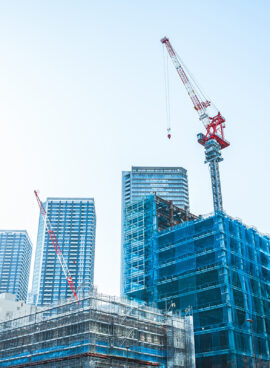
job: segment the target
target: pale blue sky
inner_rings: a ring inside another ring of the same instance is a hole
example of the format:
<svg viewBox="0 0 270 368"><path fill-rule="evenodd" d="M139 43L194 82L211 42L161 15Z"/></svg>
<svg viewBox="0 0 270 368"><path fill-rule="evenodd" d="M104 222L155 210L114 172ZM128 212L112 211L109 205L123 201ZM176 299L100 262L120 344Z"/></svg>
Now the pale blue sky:
<svg viewBox="0 0 270 368"><path fill-rule="evenodd" d="M110 1L7 1L0 1L0 112L1 134L0 228L27 229L35 246L39 211L32 191L38 187L42 199L51 196L89 196L95 198L97 213L96 269L95 279L100 291L112 294L119 294L120 247L121 171L130 169L131 165L178 165L187 168L189 177L191 210L196 214L212 212L212 198L208 168L204 163L204 151L196 141L196 134L203 129L178 77L170 63L171 98L173 139L169 142L166 137L165 103L163 79L163 54L160 38L166 34L199 83L220 109L227 121L226 137L232 144L224 153L224 162L220 164L224 207L231 216L242 218L245 223L255 226L263 232L270 232L269 219L269 149L270 126L268 109L270 77L269 25L270 1L122 1L118 0Z"/></svg>

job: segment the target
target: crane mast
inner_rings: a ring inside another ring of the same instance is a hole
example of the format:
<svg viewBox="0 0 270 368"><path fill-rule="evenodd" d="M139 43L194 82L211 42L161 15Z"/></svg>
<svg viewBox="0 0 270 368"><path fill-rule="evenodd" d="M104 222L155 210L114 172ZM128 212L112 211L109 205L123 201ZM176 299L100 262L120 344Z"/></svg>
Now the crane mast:
<svg viewBox="0 0 270 368"><path fill-rule="evenodd" d="M197 136L198 142L205 147L205 163L209 163L213 197L214 211L223 211L223 207L219 169L219 162L223 160L220 151L231 144L224 138L225 119L218 110L214 114L208 111L216 109L212 102L207 99L191 76L180 57L176 53L167 37L161 38L161 43L165 46L180 78L184 85L196 111L206 130L206 134L200 133Z"/></svg>
<svg viewBox="0 0 270 368"><path fill-rule="evenodd" d="M78 301L78 297L76 291L70 272L63 256L62 251L60 247L55 234L52 227L47 215L47 213L38 195L37 191L34 191L40 210L43 219L50 238L53 245L59 261L67 281L75 299Z"/></svg>

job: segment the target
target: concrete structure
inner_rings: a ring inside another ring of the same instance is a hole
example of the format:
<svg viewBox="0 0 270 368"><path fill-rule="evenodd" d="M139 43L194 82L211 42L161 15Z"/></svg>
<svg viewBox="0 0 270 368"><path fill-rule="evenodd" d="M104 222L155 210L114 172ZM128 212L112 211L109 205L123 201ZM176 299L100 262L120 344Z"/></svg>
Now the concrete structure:
<svg viewBox="0 0 270 368"><path fill-rule="evenodd" d="M63 253L64 258L68 266L76 289L81 288L87 294L93 285L94 273L95 241L96 220L94 198L48 198L44 205L46 212ZM40 216L35 259L31 297L31 302L39 306L47 305L72 296L72 294L49 236L45 228L42 216Z"/></svg>
<svg viewBox="0 0 270 368"><path fill-rule="evenodd" d="M16 296L12 294L7 293L3 293L1 294L0 295L0 321L4 321L10 319L17 318L23 316L28 315L36 310L36 307L30 304L26 304L25 301L16 301Z"/></svg>
<svg viewBox="0 0 270 368"><path fill-rule="evenodd" d="M23 230L0 230L0 293L10 293L15 295L16 299L26 301L27 295L32 249L32 244L27 232Z"/></svg>
<svg viewBox="0 0 270 368"><path fill-rule="evenodd" d="M63 367L76 368L80 367L141 368L151 367L170 368L195 368L193 325L192 315L182 316L170 313L165 314L158 310L127 300L99 294L94 291L87 296L89 297L79 299L79 304L74 301L67 301L62 304L47 307L26 317L18 318L8 322L0 323L0 367L6 367L21 368L34 366L38 368L54 368Z"/></svg>
<svg viewBox="0 0 270 368"><path fill-rule="evenodd" d="M126 210L125 239L124 243L126 251L124 259L126 263L124 285L125 294L130 298L141 299L165 310L172 308L178 310L192 308L194 316L196 363L197 368L226 367L240 368L247 367L270 367L270 310L269 306L270 290L270 237L259 233L256 229L245 226L241 221L232 218L221 212L206 217L190 218L186 221L165 224L157 209L153 195L144 199L130 204Z"/></svg>

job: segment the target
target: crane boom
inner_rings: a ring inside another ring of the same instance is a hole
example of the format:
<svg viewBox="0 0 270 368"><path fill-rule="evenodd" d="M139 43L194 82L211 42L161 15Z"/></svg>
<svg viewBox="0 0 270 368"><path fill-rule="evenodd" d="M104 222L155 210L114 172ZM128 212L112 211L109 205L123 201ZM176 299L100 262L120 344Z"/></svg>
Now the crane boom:
<svg viewBox="0 0 270 368"><path fill-rule="evenodd" d="M47 230L50 238L54 247L56 253L67 281L75 299L78 301L78 297L76 291L70 272L63 256L62 251L57 240L57 239L50 222L48 218L47 213L38 195L37 191L34 191L40 210L40 212L42 216Z"/></svg>
<svg viewBox="0 0 270 368"><path fill-rule="evenodd" d="M191 76L184 64L173 48L168 38L166 37L161 39L161 43L165 46L180 78L184 85L193 104L194 109L198 112L199 118L205 126L206 134L200 133L197 136L198 142L205 147L205 163L209 163L213 197L214 207L214 211L222 211L223 209L219 168L219 162L223 160L221 156L220 150L229 146L230 144L224 137L225 120L219 111L213 114L209 113L209 108L215 109L213 103L206 98Z"/></svg>
<svg viewBox="0 0 270 368"><path fill-rule="evenodd" d="M206 109L209 105L210 107L211 102L206 99L203 95L201 91L196 91L195 87L191 82L187 74L184 69L183 62L181 62L179 57L176 54L168 38L164 37L161 41L166 47L169 54L175 67L177 72L181 79L188 93L193 104L194 108L198 113L200 118L206 113Z"/></svg>
<svg viewBox="0 0 270 368"><path fill-rule="evenodd" d="M208 140L213 139L217 141L221 149L228 147L229 143L224 137L225 120L223 116L218 112L211 117L207 109L211 106L215 110L213 103L206 98L191 76L189 74L183 62L180 58L176 53L167 37L161 38L161 43L165 45L174 65L179 76L184 85L193 104L194 108L197 112L201 121L204 125L206 129L206 134L200 134L198 137L198 142L204 146Z"/></svg>

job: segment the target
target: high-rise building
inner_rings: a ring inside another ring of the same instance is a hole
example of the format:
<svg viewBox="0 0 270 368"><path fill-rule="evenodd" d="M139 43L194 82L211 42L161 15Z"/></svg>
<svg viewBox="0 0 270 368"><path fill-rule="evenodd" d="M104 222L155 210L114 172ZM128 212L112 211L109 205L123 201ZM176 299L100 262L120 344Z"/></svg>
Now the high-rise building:
<svg viewBox="0 0 270 368"><path fill-rule="evenodd" d="M32 244L27 232L28 231L10 230L0 230L0 293L9 293L15 295L17 301L21 300L26 301L27 295L32 249Z"/></svg>
<svg viewBox="0 0 270 368"><path fill-rule="evenodd" d="M189 196L187 170L181 167L141 167L133 166L131 171L122 171L122 223L121 260L121 285L123 285L124 259L123 261L124 248L123 237L124 233L125 211L126 206L130 203L145 197L151 194L155 194L166 200L171 201L177 206L182 209L189 209ZM123 296L123 289L120 290Z"/></svg>
<svg viewBox="0 0 270 368"><path fill-rule="evenodd" d="M88 293L93 284L94 277L95 237L96 223L95 206L93 198L48 198L44 205L49 220L52 226L73 280L76 289L80 289L81 292ZM39 224L34 269L31 298L31 302L39 306L47 305L72 296L72 292L67 282L54 248L44 224L42 216L39 217Z"/></svg>
<svg viewBox="0 0 270 368"><path fill-rule="evenodd" d="M184 311L191 308L194 316L196 367L201 368L228 367L238 368L249 367L269 367L270 357L270 237L259 233L256 229L247 227L243 223L220 212L210 216L202 216L182 222L175 218L175 223L166 223L170 203L167 204L167 212L158 211L153 195L128 206L126 210L125 238L125 270L124 287L125 295L131 298L140 299L166 310L173 309Z"/></svg>
<svg viewBox="0 0 270 368"><path fill-rule="evenodd" d="M152 194L139 200L131 202L126 205L124 216L123 237L123 276L121 288L123 294L134 299L143 300L148 303L153 303L155 288L155 275L158 256L154 248L154 238L160 231L174 226L180 223L196 219L196 216L190 214L188 210L184 210L174 206L172 202L169 202L155 195Z"/></svg>
<svg viewBox="0 0 270 368"><path fill-rule="evenodd" d="M187 171L181 167L137 167L133 166L131 171L122 171L122 207L125 208L126 204L132 201L137 200L150 194L156 194L166 200L172 200L175 205L183 209L187 207L189 209L189 199L188 184Z"/></svg>

